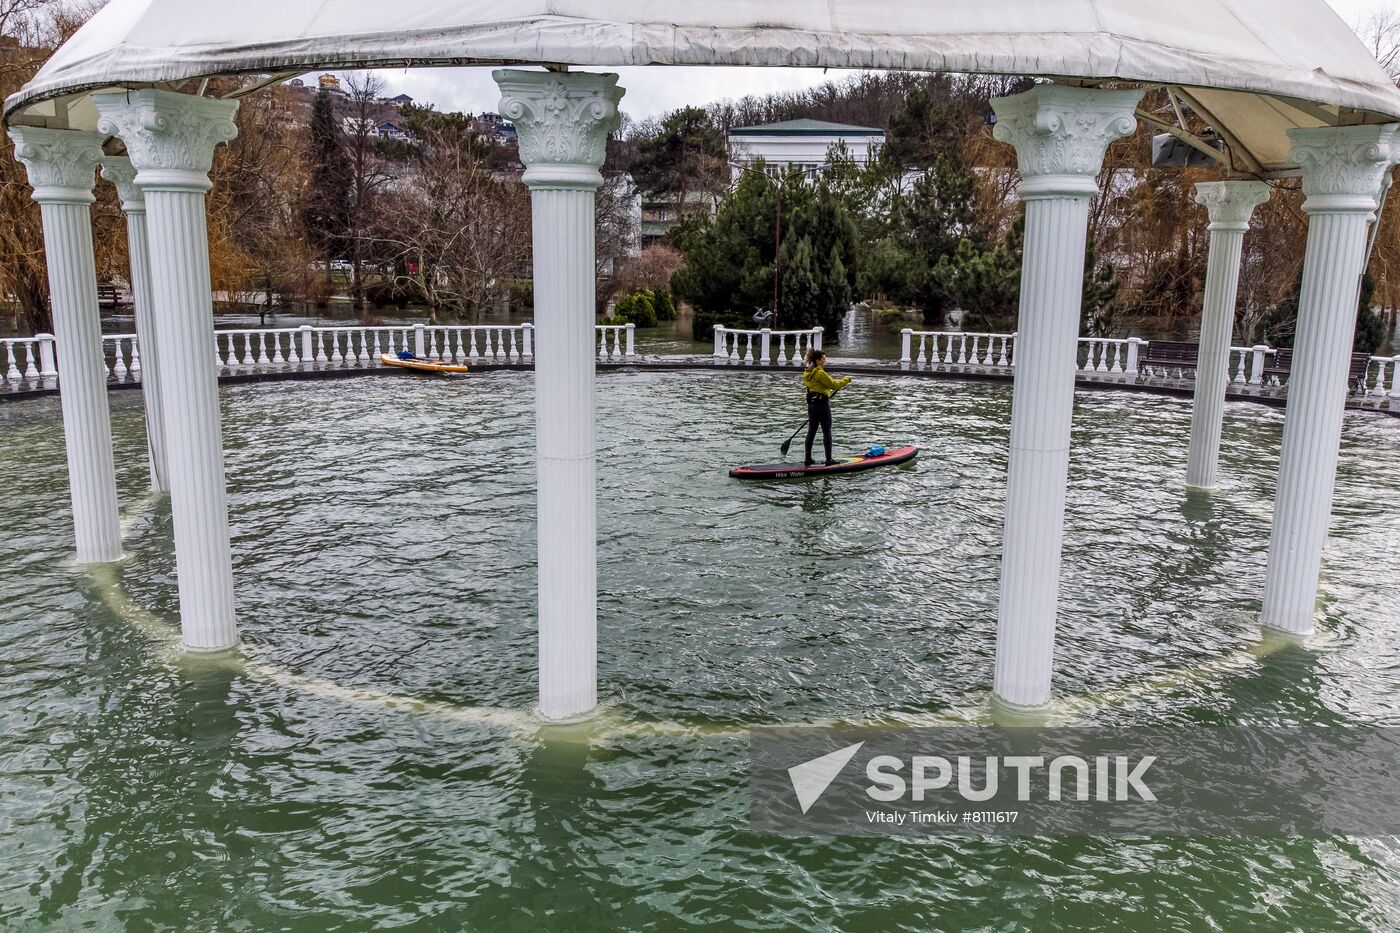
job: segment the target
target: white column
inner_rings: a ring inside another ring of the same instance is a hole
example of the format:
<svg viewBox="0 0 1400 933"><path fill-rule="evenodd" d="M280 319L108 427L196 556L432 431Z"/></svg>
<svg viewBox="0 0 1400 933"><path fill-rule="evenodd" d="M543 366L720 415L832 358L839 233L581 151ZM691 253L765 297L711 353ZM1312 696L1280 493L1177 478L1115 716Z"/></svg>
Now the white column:
<svg viewBox="0 0 1400 933"><path fill-rule="evenodd" d="M161 411L161 367L152 297L144 195L135 183L136 171L127 157L107 156L102 159L101 176L116 187L127 224L130 279L141 363L141 385L146 416L151 489L158 492L168 492L168 471Z"/></svg>
<svg viewBox="0 0 1400 933"><path fill-rule="evenodd" d="M101 131L122 137L137 175L134 181L146 200L153 315L160 357L161 415L169 473L183 642L191 650L217 650L237 644L217 378L210 356L214 342L205 199L215 146L236 136L233 118L238 103L155 90L94 94Z"/></svg>
<svg viewBox="0 0 1400 933"><path fill-rule="evenodd" d="M1049 702L1060 573L1062 535L1089 203L1097 190L1095 178L1109 143L1134 131L1140 91L1108 91L1045 85L992 102L997 115L995 138L1015 146L1023 180L1018 194L1027 203L1018 335L1016 342L1012 424L1004 532L995 678L995 698L1010 708L1037 708Z"/></svg>
<svg viewBox="0 0 1400 933"><path fill-rule="evenodd" d="M540 714L548 720L586 715L596 704L596 467L594 305L595 286L595 198L608 135L618 124L617 104L623 93L615 75L497 70L493 75L502 93L498 112L514 122L533 204L534 283L538 347L534 347L537 420L539 659Z"/></svg>
<svg viewBox="0 0 1400 933"><path fill-rule="evenodd" d="M103 136L79 131L15 126L8 131L16 146L16 158L26 166L34 200L40 204L52 311L57 342L61 401L76 545L76 558L79 563L111 562L122 557L120 527L96 281L90 209L94 201L95 172L102 153Z"/></svg>
<svg viewBox="0 0 1400 933"><path fill-rule="evenodd" d="M1369 225L1374 221L1383 178L1400 158L1400 125L1291 129L1292 157L1303 169L1304 210L1310 217L1293 357L1287 392L1287 405L1261 618L1264 625L1296 635L1312 631L1321 560L1328 530L1351 352L1357 319L1360 279L1364 270Z"/></svg>
<svg viewBox="0 0 1400 933"><path fill-rule="evenodd" d="M1228 369L1243 241L1255 208L1268 200L1270 189L1266 182L1233 180L1197 184L1196 201L1207 207L1210 233L1208 263L1194 395L1193 416L1186 477L1187 485L1206 489L1216 487L1224 404L1229 378Z"/></svg>

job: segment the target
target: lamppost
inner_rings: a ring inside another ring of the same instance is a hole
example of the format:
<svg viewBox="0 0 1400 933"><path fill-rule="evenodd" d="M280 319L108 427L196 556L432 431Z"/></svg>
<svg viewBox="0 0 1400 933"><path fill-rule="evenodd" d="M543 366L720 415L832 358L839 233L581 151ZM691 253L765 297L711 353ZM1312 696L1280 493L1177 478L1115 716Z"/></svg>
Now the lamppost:
<svg viewBox="0 0 1400 933"><path fill-rule="evenodd" d="M780 177L754 168L750 165L731 161L727 163L741 175L747 173L765 179L774 185L776 197L775 218L775 241L773 303L772 317L770 326L776 329L779 317L781 277L782 203L785 186L791 178L796 177L800 183L805 183L807 176L821 171L825 166L796 170L789 165L783 170ZM737 179L731 189L737 186Z"/></svg>

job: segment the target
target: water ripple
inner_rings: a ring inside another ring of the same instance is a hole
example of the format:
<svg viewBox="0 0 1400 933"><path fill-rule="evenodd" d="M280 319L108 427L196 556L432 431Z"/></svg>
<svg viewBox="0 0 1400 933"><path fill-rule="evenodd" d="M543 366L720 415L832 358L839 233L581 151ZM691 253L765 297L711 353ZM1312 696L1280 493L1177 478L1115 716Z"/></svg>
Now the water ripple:
<svg viewBox="0 0 1400 933"><path fill-rule="evenodd" d="M1393 928L1400 923L1397 847L1381 840L775 839L747 832L746 750L734 723L956 717L984 702L992 671L1010 390L995 384L864 378L837 404L840 447L918 442L926 451L913 468L783 485L739 485L724 475L728 464L767 457L804 416L792 374L614 373L599 378L599 684L609 721L628 725L593 743L557 740L462 717L392 712L354 696L419 697L423 709L528 709L535 699L533 390L528 374L504 373L453 382L375 378L229 388L222 393L238 608L250 664L190 666L154 650L67 561L69 532L58 409L53 399L0 406L0 474L6 477L0 557L0 763L0 925L28 929L607 929L688 926L831 929ZM1220 492L1202 496L1181 487L1190 405L1174 399L1102 393L1077 398L1055 687L1094 723L1400 723L1400 516L1393 493L1400 420L1348 414L1323 583L1321 632L1306 647L1265 653L1254 646L1282 414L1255 406L1227 405ZM133 523L119 585L133 605L167 620L176 616L168 504ZM121 492L129 503L144 487L144 441L136 392L112 396Z"/></svg>

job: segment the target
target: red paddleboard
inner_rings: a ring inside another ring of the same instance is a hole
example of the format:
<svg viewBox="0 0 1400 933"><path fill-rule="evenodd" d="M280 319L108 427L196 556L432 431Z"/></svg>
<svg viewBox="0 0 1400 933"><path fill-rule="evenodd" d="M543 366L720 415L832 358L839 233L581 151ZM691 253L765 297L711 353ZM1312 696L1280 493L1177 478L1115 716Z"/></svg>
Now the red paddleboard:
<svg viewBox="0 0 1400 933"><path fill-rule="evenodd" d="M899 465L913 460L919 454L919 448L912 446L888 448L884 453L878 456L868 456L860 455L843 458L833 465L816 464L808 468L801 463L775 463L738 466L728 471L731 478L750 480L779 480L858 472L882 467Z"/></svg>

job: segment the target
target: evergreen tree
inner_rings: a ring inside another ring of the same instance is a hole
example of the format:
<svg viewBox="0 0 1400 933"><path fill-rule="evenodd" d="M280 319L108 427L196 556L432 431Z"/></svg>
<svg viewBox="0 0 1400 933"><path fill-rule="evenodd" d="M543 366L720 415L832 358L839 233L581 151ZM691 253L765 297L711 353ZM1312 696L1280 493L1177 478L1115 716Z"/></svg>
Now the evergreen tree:
<svg viewBox="0 0 1400 933"><path fill-rule="evenodd" d="M971 173L958 156L948 153L936 156L928 170L916 181L905 203L901 226L915 261L915 269L931 270L955 254L963 240L971 242L976 249L983 245L974 230L975 214L974 203L975 183ZM922 311L926 324L941 327L951 304L950 296L937 276L916 271L913 278L906 283L904 291Z"/></svg>
<svg viewBox="0 0 1400 933"><path fill-rule="evenodd" d="M667 114L654 134L638 139L628 170L641 191L670 195L682 213L691 207L694 193L720 191L728 181L727 149L723 132L713 122L705 110L697 107L686 107Z"/></svg>
<svg viewBox="0 0 1400 933"><path fill-rule="evenodd" d="M336 120L329 95L322 89L314 100L310 125L310 158L313 167L303 209L303 221L309 241L325 258L328 283L331 278L331 262L343 253L351 223L351 171L340 126Z"/></svg>
<svg viewBox="0 0 1400 933"><path fill-rule="evenodd" d="M1022 213L1004 236L989 249L981 249L972 239L962 238L952 255L943 256L931 274L938 286L963 313L961 325L965 331L1015 331L1018 311L1024 237L1024 217Z"/></svg>
<svg viewBox="0 0 1400 933"><path fill-rule="evenodd" d="M736 325L750 320L755 312L773 307L775 243L776 191L773 183L762 175L763 165L759 162L755 171L744 173L734 191L724 198L713 218L697 211L678 226L678 244L688 263L672 276L672 291L694 307L693 331L697 340L710 340L715 324Z"/></svg>
<svg viewBox="0 0 1400 933"><path fill-rule="evenodd" d="M1087 244L1081 308L1080 334L1086 336L1110 336L1115 327L1118 294L1120 286L1115 267L1110 263L1098 264L1092 241Z"/></svg>
<svg viewBox="0 0 1400 933"><path fill-rule="evenodd" d="M799 172L790 173L782 180L783 216L781 260L775 269L775 226L777 222L778 186L764 175L761 162L753 172L745 172L735 190L724 199L713 219L698 215L686 222L680 241L688 263L672 277L672 290L695 308L693 331L697 339L708 340L716 324L739 325L752 322L753 314L772 308L775 281L780 283L778 327L793 328L820 325L834 331L852 303L859 267L857 226L840 199L820 182L805 184Z"/></svg>

